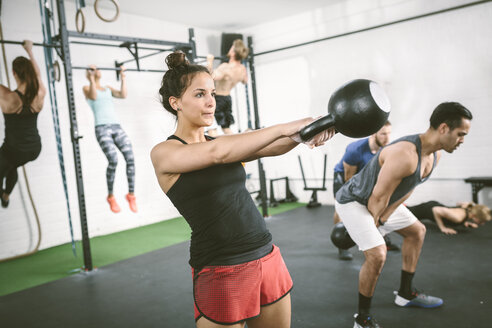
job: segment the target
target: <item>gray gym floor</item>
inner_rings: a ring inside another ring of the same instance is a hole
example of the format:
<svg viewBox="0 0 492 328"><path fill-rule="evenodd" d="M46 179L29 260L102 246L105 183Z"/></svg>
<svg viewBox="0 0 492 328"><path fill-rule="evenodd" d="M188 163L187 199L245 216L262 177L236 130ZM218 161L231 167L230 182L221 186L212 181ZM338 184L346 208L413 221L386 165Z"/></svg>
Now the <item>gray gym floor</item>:
<svg viewBox="0 0 492 328"><path fill-rule="evenodd" d="M194 327L191 274L188 264L188 241L100 268L92 273L82 273L37 287L0 297L0 327L65 327L73 328L80 327L162 327L183 328ZM492 222L478 229L463 230L456 236L447 236L440 233L435 225L427 223L427 235L414 283L417 288L444 299L444 305L437 309L399 308L393 304L393 291L399 287L401 257L399 252L389 252L386 264L378 284L373 302L373 314L384 328L438 327L483 328L492 326L492 271L490 251L492 244ZM337 251L328 239L332 224L333 206L324 206L312 209L301 208L268 218L267 223L273 235L274 241L280 248L294 281L292 296L292 328L352 327L357 305L357 290L358 272L363 260L362 253L352 249L354 260L347 262L337 260ZM391 233L392 241L401 245L401 237Z"/></svg>

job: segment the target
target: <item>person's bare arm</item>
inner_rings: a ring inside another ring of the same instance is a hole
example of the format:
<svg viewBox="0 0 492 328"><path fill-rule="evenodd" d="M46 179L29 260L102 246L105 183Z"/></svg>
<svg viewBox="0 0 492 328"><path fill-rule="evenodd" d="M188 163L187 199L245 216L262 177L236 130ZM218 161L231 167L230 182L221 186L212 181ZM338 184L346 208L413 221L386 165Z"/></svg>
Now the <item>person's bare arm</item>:
<svg viewBox="0 0 492 328"><path fill-rule="evenodd" d="M207 55L207 68L209 71L211 75L214 80L222 80L224 76L222 70L225 64L220 64L214 71L213 65L214 57L212 54L208 54L210 55Z"/></svg>
<svg viewBox="0 0 492 328"><path fill-rule="evenodd" d="M42 82L40 78L41 78L41 75L39 67L35 58L32 51L33 43L32 41L28 40L24 40L22 45L28 55L31 62L34 68L36 75L38 78L40 83Z"/></svg>
<svg viewBox="0 0 492 328"><path fill-rule="evenodd" d="M219 65L215 70L211 71L211 75L214 80L215 81L219 81L223 79L225 75L224 73L225 65L228 65L225 63L223 63Z"/></svg>
<svg viewBox="0 0 492 328"><path fill-rule="evenodd" d="M259 150L250 156L246 158L244 158L243 162L247 162L255 160L259 158L266 157L276 156L284 154L288 152L293 149L300 144L289 137L283 137L277 140L276 140L270 144Z"/></svg>
<svg viewBox="0 0 492 328"><path fill-rule="evenodd" d="M386 222L390 215L402 204L409 198L413 191L414 190L412 190L403 197L387 207L383 212L380 217L379 219L380 223L382 223Z"/></svg>
<svg viewBox="0 0 492 328"><path fill-rule="evenodd" d="M90 69L86 72L88 72L89 81L89 85L88 86L84 86L83 89L84 94L87 99L96 100L97 98L97 92L95 78L95 71Z"/></svg>
<svg viewBox="0 0 492 328"><path fill-rule="evenodd" d="M294 134L307 124L313 119L304 119L287 123L281 124L247 133L230 135L225 135L212 141L184 145L173 140L163 142L154 147L151 153L151 159L157 174L164 174L183 173L201 169L214 165L219 164L238 162L242 161L253 156L259 151L276 141Z"/></svg>
<svg viewBox="0 0 492 328"><path fill-rule="evenodd" d="M436 206L432 208L433 215L436 223L441 231L445 234L454 234L458 233L454 229L446 227L444 223L444 219L447 219L453 222L460 223L460 220L456 214L451 210L445 207L440 206Z"/></svg>
<svg viewBox="0 0 492 328"><path fill-rule="evenodd" d="M246 162L258 159L263 157L278 156L287 153L301 143L300 137L284 137L274 142L262 149L257 152L252 156L243 160ZM308 141L303 143L312 148L322 146L328 140L332 138L335 134L335 128L331 128L321 132L317 135Z"/></svg>
<svg viewBox="0 0 492 328"><path fill-rule="evenodd" d="M213 56L215 55L209 54L208 54L206 59L207 63L207 66L206 66L210 73L211 75L213 71L213 62L215 57Z"/></svg>
<svg viewBox="0 0 492 328"><path fill-rule="evenodd" d="M126 78L126 74L125 72L126 68L123 66L121 66L120 77L121 83L120 90L107 86L110 88L113 97L122 99L126 98L127 94Z"/></svg>
<svg viewBox="0 0 492 328"><path fill-rule="evenodd" d="M465 227L470 228L476 228L474 229L478 228L478 224L474 223L475 222L465 221L464 224Z"/></svg>
<svg viewBox="0 0 492 328"><path fill-rule="evenodd" d="M7 109L7 102L8 104L7 98L11 91L10 89L2 85L0 85L0 107L2 110L2 112L5 112Z"/></svg>
<svg viewBox="0 0 492 328"><path fill-rule="evenodd" d="M46 88L43 82L41 77L41 73L37 62L32 51L33 43L32 41L28 40L24 40L22 45L28 55L29 58L32 64L36 74L38 80L39 86L38 95L43 96L44 96L46 92Z"/></svg>
<svg viewBox="0 0 492 328"><path fill-rule="evenodd" d="M353 176L357 173L357 166L352 165L348 164L345 162L343 162L344 172L344 179L345 183L347 181Z"/></svg>
<svg viewBox="0 0 492 328"><path fill-rule="evenodd" d="M401 142L385 148L381 153L379 159L381 167L376 184L368 201L367 208L374 218L376 223L384 212L386 216L392 215L389 211L385 211L388 206L390 198L402 179L412 174L416 169L418 162L418 157L414 146L405 145L410 143L408 143Z"/></svg>

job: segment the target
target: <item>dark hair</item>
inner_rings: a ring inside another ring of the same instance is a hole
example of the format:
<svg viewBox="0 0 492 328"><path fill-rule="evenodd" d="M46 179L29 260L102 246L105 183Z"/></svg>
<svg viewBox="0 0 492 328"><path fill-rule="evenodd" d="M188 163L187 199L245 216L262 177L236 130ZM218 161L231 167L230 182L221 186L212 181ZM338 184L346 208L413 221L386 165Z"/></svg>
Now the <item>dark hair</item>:
<svg viewBox="0 0 492 328"><path fill-rule="evenodd" d="M161 97L161 102L166 110L174 115L178 115L169 102L169 98L172 97L180 98L186 89L191 83L192 80L197 73L204 72L210 74L210 73L206 67L200 65L190 64L183 52L179 51L175 51L167 56L165 61L169 69L163 76L159 93Z"/></svg>
<svg viewBox="0 0 492 328"><path fill-rule="evenodd" d="M452 130L460 126L462 122L462 119L472 120L473 117L471 112L461 104L457 102L445 102L438 105L434 110L430 118L430 125L433 129L437 129L441 123L445 123Z"/></svg>
<svg viewBox="0 0 492 328"><path fill-rule="evenodd" d="M33 65L31 61L25 57L21 56L15 58L12 64L13 71L15 72L21 82L26 83L26 87L24 97L24 103L29 106L37 95L39 90L39 83L38 78Z"/></svg>

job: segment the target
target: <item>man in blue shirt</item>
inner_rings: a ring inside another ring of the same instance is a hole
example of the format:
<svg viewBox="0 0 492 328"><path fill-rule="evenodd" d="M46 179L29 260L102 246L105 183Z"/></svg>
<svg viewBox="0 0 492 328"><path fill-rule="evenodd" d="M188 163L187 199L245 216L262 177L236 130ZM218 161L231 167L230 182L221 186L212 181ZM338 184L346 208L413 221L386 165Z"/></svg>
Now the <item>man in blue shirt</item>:
<svg viewBox="0 0 492 328"><path fill-rule="evenodd" d="M383 127L379 131L367 138L361 139L351 143L346 148L346 150L341 160L334 168L333 189L334 196L336 193L344 183L361 170L380 149L389 143L391 131L391 124L388 120ZM339 258L342 260L352 260L352 254L347 250L339 249ZM387 236L385 238L388 250L399 250L398 246L392 244ZM335 224L341 221L336 211L334 213L334 224Z"/></svg>

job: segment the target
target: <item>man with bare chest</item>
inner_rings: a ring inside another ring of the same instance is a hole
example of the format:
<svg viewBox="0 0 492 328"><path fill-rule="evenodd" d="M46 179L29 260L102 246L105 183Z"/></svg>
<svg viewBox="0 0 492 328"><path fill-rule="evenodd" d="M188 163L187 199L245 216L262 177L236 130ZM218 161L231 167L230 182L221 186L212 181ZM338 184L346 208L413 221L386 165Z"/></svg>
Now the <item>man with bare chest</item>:
<svg viewBox="0 0 492 328"><path fill-rule="evenodd" d="M415 306L425 308L433 308L443 305L442 299L417 292L412 286L412 281L425 237L425 227L403 204L416 186L426 181L439 161L441 148L450 154L462 143L469 130L472 117L471 112L460 104L455 102L446 102L436 107L430 118L430 126L425 133L402 137L384 148L374 156L364 168L347 182L336 194L335 207L350 236L364 253L365 259L359 274L359 299L358 312L355 317L354 327L382 327L375 320L370 311L371 302L378 278L385 263L387 251L383 236L390 232L394 231L403 236L402 253L402 268L400 289L396 293L395 304L404 307Z"/></svg>
<svg viewBox="0 0 492 328"><path fill-rule="evenodd" d="M213 66L214 57L211 55L207 56L207 66L215 82L216 92L216 103L215 118L218 125L220 125L225 134L231 134L232 132L230 126L235 122L232 113L232 103L230 94L232 89L240 82L247 83L247 72L246 67L240 62L247 57L249 51L241 39L236 39L233 43L227 55L229 58L229 62L220 64L214 71ZM208 134L212 136L218 135L217 134L216 128L208 129Z"/></svg>

